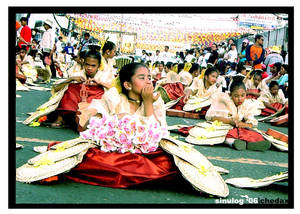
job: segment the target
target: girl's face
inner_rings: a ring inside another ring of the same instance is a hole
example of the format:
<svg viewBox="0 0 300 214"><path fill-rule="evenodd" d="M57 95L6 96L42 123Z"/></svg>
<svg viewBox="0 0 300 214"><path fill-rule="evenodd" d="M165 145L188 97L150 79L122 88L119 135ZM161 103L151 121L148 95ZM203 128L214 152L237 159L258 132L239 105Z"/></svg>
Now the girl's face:
<svg viewBox="0 0 300 214"><path fill-rule="evenodd" d="M242 104L246 98L246 92L244 88L239 88L235 90L231 93L231 97L236 107L237 106L238 106Z"/></svg>
<svg viewBox="0 0 300 214"><path fill-rule="evenodd" d="M272 67L270 67L270 71L273 75L274 74L277 72L277 68L274 66Z"/></svg>
<svg viewBox="0 0 300 214"><path fill-rule="evenodd" d="M24 57L26 54L25 50L21 50L19 53L21 58L25 58Z"/></svg>
<svg viewBox="0 0 300 214"><path fill-rule="evenodd" d="M261 81L262 80L261 76L256 75L255 77L254 75L253 81L255 85L255 86L259 86L258 85Z"/></svg>
<svg viewBox="0 0 300 214"><path fill-rule="evenodd" d="M163 64L159 64L158 68L160 72L162 72L164 68Z"/></svg>
<svg viewBox="0 0 300 214"><path fill-rule="evenodd" d="M276 96L278 94L279 88L277 85L275 85L271 88L270 89L270 93L274 96Z"/></svg>
<svg viewBox="0 0 300 214"><path fill-rule="evenodd" d="M116 48L115 46L112 50L108 50L108 58L113 58L116 54Z"/></svg>
<svg viewBox="0 0 300 214"><path fill-rule="evenodd" d="M210 84L208 85L212 85L215 84L218 77L218 73L217 72L213 72L207 76L204 76L205 80Z"/></svg>
<svg viewBox="0 0 300 214"><path fill-rule="evenodd" d="M142 91L142 90L145 86L150 85L152 84L151 80L151 76L149 71L148 69L144 67L139 67L141 68L138 68L133 76L132 75L131 82L131 90L136 94L141 95Z"/></svg>
<svg viewBox="0 0 300 214"><path fill-rule="evenodd" d="M286 73L286 71L282 65L280 72L281 76L282 75Z"/></svg>
<svg viewBox="0 0 300 214"><path fill-rule="evenodd" d="M87 57L84 62L84 66L86 74L90 77L94 77L97 72L100 65L99 61L97 59L89 57Z"/></svg>
<svg viewBox="0 0 300 214"><path fill-rule="evenodd" d="M192 72L194 73L192 74L194 78L195 77L196 77L200 75L200 68L198 69Z"/></svg>

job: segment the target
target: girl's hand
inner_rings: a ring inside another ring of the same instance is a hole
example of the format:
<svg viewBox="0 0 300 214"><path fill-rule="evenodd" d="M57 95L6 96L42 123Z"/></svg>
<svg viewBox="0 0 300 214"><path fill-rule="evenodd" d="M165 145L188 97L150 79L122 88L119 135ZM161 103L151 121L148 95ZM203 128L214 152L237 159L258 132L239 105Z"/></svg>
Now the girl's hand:
<svg viewBox="0 0 300 214"><path fill-rule="evenodd" d="M84 82L88 85L89 85L93 86L98 85L97 81L94 79L89 79Z"/></svg>
<svg viewBox="0 0 300 214"><path fill-rule="evenodd" d="M127 113L119 113L121 114L117 114L118 119L120 119L127 115L130 115Z"/></svg>
<svg viewBox="0 0 300 214"><path fill-rule="evenodd" d="M191 93L189 90L186 95L184 97L183 102L186 103L187 103L187 102L189 99Z"/></svg>
<svg viewBox="0 0 300 214"><path fill-rule="evenodd" d="M153 92L154 89L152 84L150 84L146 86L142 89L142 91L141 95L144 102L147 103L153 103L159 98L160 94L158 92L154 97Z"/></svg>
<svg viewBox="0 0 300 214"><path fill-rule="evenodd" d="M75 81L80 83L85 81L85 79L81 76L73 76L75 77L70 77L69 80L70 82Z"/></svg>

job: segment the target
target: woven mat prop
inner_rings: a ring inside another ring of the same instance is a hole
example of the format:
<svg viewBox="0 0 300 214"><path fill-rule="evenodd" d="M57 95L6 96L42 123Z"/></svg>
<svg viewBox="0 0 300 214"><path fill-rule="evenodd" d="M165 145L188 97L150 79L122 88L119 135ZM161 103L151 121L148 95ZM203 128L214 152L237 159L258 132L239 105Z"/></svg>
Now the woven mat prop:
<svg viewBox="0 0 300 214"><path fill-rule="evenodd" d="M160 141L160 147L164 149L167 152L173 155L175 163L179 169L185 179L191 183L196 190L220 197L227 197L229 193L228 187L214 166L210 163L208 159L204 156L191 145L175 139L171 138L167 138Z"/></svg>
<svg viewBox="0 0 300 214"><path fill-rule="evenodd" d="M189 131L189 135L184 139L189 143L197 145L211 145L220 144L224 142L227 134L229 130L233 128L232 126L227 124L223 124L222 122L216 121L212 122L206 121L208 122L203 122L196 124L196 126Z"/></svg>
<svg viewBox="0 0 300 214"><path fill-rule="evenodd" d="M68 85L66 85L63 89L53 94L51 98L45 103L38 107L36 111L32 114L24 121L23 120L23 124L28 125L33 122L39 118L52 112L57 108L65 92L68 88Z"/></svg>
<svg viewBox="0 0 300 214"><path fill-rule="evenodd" d="M24 182L29 183L37 181L57 175L68 171L74 167L82 161L84 155L88 150L90 148L95 147L95 145L80 138L76 138L76 139L65 141L52 147L49 151L44 152L31 159L25 164L16 170L16 180L20 182Z"/></svg>
<svg viewBox="0 0 300 214"><path fill-rule="evenodd" d="M288 172L284 172L282 173L260 179L254 179L247 177L234 178L228 179L225 181L226 183L234 186L240 188L258 188L266 186L268 186L273 183L276 182L283 181L288 179Z"/></svg>
<svg viewBox="0 0 300 214"><path fill-rule="evenodd" d="M17 78L16 81L16 91L30 91L30 90L26 85L21 83Z"/></svg>
<svg viewBox="0 0 300 214"><path fill-rule="evenodd" d="M188 111L199 110L201 108L211 105L211 101L210 101L209 97L205 97L201 98L197 97L191 97L184 106L183 109L184 111Z"/></svg>

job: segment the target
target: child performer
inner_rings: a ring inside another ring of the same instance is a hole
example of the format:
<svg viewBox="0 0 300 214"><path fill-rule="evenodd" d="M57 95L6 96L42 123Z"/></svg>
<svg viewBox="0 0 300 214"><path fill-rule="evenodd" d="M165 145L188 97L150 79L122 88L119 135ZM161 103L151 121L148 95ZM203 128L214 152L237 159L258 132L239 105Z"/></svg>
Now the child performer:
<svg viewBox="0 0 300 214"><path fill-rule="evenodd" d="M280 88L279 90L279 85L277 81L271 81L270 85L269 86L269 90L265 93L263 93L259 99L264 103L265 107L262 111L261 115L267 116L273 114L285 106L285 114L289 113L288 112L288 99L286 98L285 97L283 92Z"/></svg>
<svg viewBox="0 0 300 214"><path fill-rule="evenodd" d="M53 103L51 97L47 103L43 104L45 111L49 111L45 123L50 123L51 126L55 128L61 128L67 123L72 126L76 127L75 116L78 111L83 104L88 105L94 99L100 99L104 93L104 89L110 87L112 83L112 79L105 78L105 75L102 75L103 72L98 70L100 66L101 60L101 56L99 52L92 50L86 53L84 61L84 71L76 76L69 77L68 79L61 82L57 84L53 85L52 91L55 96L52 99L58 99L55 103L59 102L58 106L53 109ZM25 119L24 124L29 124L33 118L31 116L26 120ZM61 93L64 94L59 98L56 97Z"/></svg>
<svg viewBox="0 0 300 214"><path fill-rule="evenodd" d="M252 78L250 79L247 78L244 82L247 90L247 98L257 99L263 92L267 92L269 88L268 87L265 82L266 81L262 81L262 71L260 70L254 70L253 72L254 74Z"/></svg>
<svg viewBox="0 0 300 214"><path fill-rule="evenodd" d="M264 151L269 149L271 145L270 142L264 140L263 136L256 132L248 129L257 126L258 122L254 117L254 113L256 110L256 106L254 105L246 99L246 89L244 83L241 81L235 81L231 84L230 91L230 95L223 93L218 93L213 96L213 101L210 108L206 114L206 119L212 121L218 120L224 123L229 124L235 127L235 128L229 131L226 137L225 143L238 150L244 150L246 149L251 150Z"/></svg>
<svg viewBox="0 0 300 214"><path fill-rule="evenodd" d="M144 152L134 152L128 148L124 150L105 151L104 148L110 150L109 146L100 148L102 149L94 148L88 150L83 161L68 173L65 177L77 182L110 187L117 187L122 188L157 179L165 179L178 173L173 161L161 148L153 147L150 153ZM153 87L149 70L143 63L131 63L124 66L119 72L119 76L122 89L122 93L118 94L114 87L109 90L115 90L116 93L114 97L104 95L101 100L93 100L88 109L94 110L94 116L102 118L116 116L116 122L130 120L134 117L138 117L143 122L145 130L152 131L148 128L153 127L158 122L161 127L166 126L166 119L164 103L160 96L153 93ZM108 145L121 145L125 148L127 142L109 142L110 137L106 137ZM127 132L131 134L135 126L129 125L129 130L123 129ZM163 131L160 127L158 130ZM89 133L87 129L85 133ZM89 120L92 121L94 117Z"/></svg>
<svg viewBox="0 0 300 214"><path fill-rule="evenodd" d="M210 98L214 93L223 91L222 90L222 86L221 88L219 84L218 86L216 83L218 76L218 70L214 67L212 67L207 69L204 73L204 77L201 78L201 74L199 77L195 77L190 87L185 88L184 93L185 91L185 95L183 99L183 103L188 104L191 100L191 104L193 102L191 99L192 97L197 98L204 98L208 97L210 100ZM200 112L200 114L205 114L209 106L205 106Z"/></svg>

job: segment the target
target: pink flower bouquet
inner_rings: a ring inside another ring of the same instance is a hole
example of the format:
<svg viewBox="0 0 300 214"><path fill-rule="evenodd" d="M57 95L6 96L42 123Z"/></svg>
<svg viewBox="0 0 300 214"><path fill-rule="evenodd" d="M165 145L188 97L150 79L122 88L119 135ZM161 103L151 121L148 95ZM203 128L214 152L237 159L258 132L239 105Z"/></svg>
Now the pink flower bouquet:
<svg viewBox="0 0 300 214"><path fill-rule="evenodd" d="M93 117L90 119L89 124L86 130L80 133L80 136L85 139L89 139L94 141L98 146L99 144L101 150L107 152L113 151L121 153L129 152L134 153L147 153L155 151L158 147L159 142L161 138L167 136L168 132L166 128L161 126L153 117L148 118L140 117L133 115L126 115L120 119L116 116L111 116L103 115L103 118Z"/></svg>

